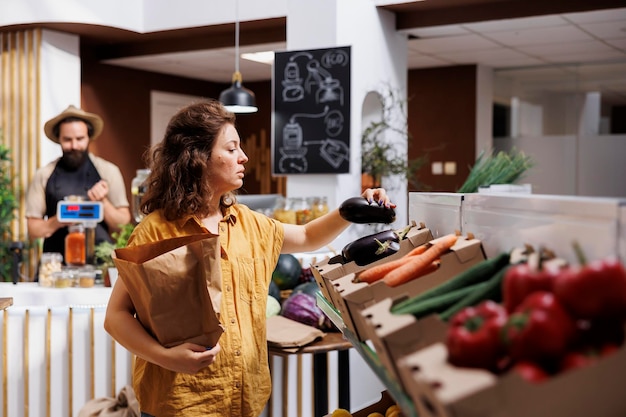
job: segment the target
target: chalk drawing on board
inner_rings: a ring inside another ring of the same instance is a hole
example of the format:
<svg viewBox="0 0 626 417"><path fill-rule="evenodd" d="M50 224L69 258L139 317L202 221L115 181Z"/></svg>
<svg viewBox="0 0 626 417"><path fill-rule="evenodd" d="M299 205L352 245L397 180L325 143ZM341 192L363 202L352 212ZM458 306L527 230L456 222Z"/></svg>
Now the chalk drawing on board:
<svg viewBox="0 0 626 417"><path fill-rule="evenodd" d="M330 111L327 105L323 112L318 114L313 114L297 113L291 116L288 123L283 127L283 145L278 150L280 154L280 158L278 162L279 171L282 173L305 173L308 169L308 162L306 158L309 146L316 145L320 146L319 156L334 168L338 168L344 160L348 160L349 154L349 149L347 145L341 141L335 139L329 138L318 140L304 140L304 136L302 128L297 119L302 117L311 118L320 118L324 117L325 130L328 135L333 136L339 135L343 129L343 117L340 111Z"/></svg>
<svg viewBox="0 0 626 417"><path fill-rule="evenodd" d="M318 60L312 59L306 64L307 72L307 79L305 82L305 89L310 94L314 93L313 88L315 88L315 98L317 103L319 104L338 101L343 107L343 90L338 79L333 78L330 72L323 68Z"/></svg>
<svg viewBox="0 0 626 417"><path fill-rule="evenodd" d="M272 145L272 172L276 175L349 172L350 154L350 47L296 51L276 53L274 68L274 102Z"/></svg>
<svg viewBox="0 0 626 417"><path fill-rule="evenodd" d="M295 60L301 56L308 58L309 60L313 58L313 55L307 52L301 52L293 55L289 58L289 62L285 65L284 72L284 78L282 82L283 89L282 93L283 101L288 102L295 102L303 99L305 93L303 85L303 80L300 74L300 68Z"/></svg>

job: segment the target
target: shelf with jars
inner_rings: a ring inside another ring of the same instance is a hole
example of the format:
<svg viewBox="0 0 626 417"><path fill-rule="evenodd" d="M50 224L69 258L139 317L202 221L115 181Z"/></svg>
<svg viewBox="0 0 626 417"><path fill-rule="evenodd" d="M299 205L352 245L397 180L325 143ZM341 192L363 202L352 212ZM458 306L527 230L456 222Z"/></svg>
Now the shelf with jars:
<svg viewBox="0 0 626 417"><path fill-rule="evenodd" d="M292 197L279 199L276 206L273 211L273 217L278 220L284 223L302 225L307 223L316 218L328 213L327 197L323 196L316 196L312 197Z"/></svg>

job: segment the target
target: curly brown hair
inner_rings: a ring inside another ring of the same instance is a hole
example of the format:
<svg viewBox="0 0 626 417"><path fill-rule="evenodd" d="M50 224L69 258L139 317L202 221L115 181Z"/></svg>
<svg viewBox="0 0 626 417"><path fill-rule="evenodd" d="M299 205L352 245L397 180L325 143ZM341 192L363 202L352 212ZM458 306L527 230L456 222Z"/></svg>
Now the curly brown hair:
<svg viewBox="0 0 626 417"><path fill-rule="evenodd" d="M209 175L209 162L215 141L226 125L235 123L235 115L225 109L219 101L210 99L205 101L195 102L179 110L169 121L163 140L152 148L147 157L151 173L146 181L147 189L142 199L141 210L146 214L159 209L163 210L166 219L173 220L192 214L202 217L209 215L209 202L213 196ZM221 197L220 203L224 207L231 205L235 200L234 195L227 194Z"/></svg>

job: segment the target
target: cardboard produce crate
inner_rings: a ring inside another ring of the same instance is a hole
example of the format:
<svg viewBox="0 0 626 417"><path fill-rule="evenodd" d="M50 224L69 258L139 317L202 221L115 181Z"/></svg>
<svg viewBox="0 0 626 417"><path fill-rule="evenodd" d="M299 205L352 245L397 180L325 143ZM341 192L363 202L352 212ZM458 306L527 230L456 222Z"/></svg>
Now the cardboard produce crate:
<svg viewBox="0 0 626 417"><path fill-rule="evenodd" d="M406 391L415 404L417 414L421 417L585 417L593 416L612 417L626 417L626 401L623 390L626 385L626 349L623 345L616 353L604 357L594 364L557 375L541 383L529 383L513 372L498 376L484 370L455 367L447 363L447 350L443 341L430 345L401 359L398 364Z"/></svg>
<svg viewBox="0 0 626 417"><path fill-rule="evenodd" d="M359 309L359 313L370 340L381 362L390 374L402 383L396 365L397 361L404 356L435 340L439 340L444 325L438 326L427 318L420 321L410 314L392 314L391 308L395 302L418 295L425 291L445 282L474 265L485 260L485 255L479 240L463 238L458 240L448 253L441 257L441 267L437 271L403 285L412 287L410 292L406 290L404 295L399 290L394 297L389 297ZM370 284L373 294L378 290Z"/></svg>
<svg viewBox="0 0 626 417"><path fill-rule="evenodd" d="M432 234L424 225L413 222L413 226L404 239L400 243L400 248L397 253L367 265L363 266L359 266L354 262L350 262L345 264L337 263L333 263L335 257L311 265L311 270L323 296L336 307L335 300L337 296L333 281L350 274L359 272L371 266L381 264L400 257L407 253L414 248L432 240Z"/></svg>
<svg viewBox="0 0 626 417"><path fill-rule="evenodd" d="M411 297L417 295L446 281L460 272L485 259L479 240L460 237L447 254L441 256L441 265L438 270L429 274L396 287L391 287L380 281L369 284L363 282L353 283L356 274L349 274L333 281L333 285L335 298L334 302L335 306L340 313L346 327L352 331L360 341L371 340L374 327L379 325L368 323L366 318L361 314L363 310L379 302L388 298L396 299L402 297ZM390 323L385 321L385 330Z"/></svg>

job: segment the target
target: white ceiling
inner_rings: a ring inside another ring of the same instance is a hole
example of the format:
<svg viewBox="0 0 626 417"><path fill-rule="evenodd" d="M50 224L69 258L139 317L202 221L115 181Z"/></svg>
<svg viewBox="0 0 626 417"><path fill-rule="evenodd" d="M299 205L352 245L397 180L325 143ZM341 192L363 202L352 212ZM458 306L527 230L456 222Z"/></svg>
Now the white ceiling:
<svg viewBox="0 0 626 417"><path fill-rule="evenodd" d="M413 69L464 64L479 64L497 69L499 75L509 77L513 82L528 88L566 90L574 87L579 91L601 91L617 100L626 101L626 8L552 15L419 28L408 30L408 68ZM127 67L216 82L230 83L235 64L235 52L233 47L227 48L114 59L106 62ZM242 60L238 63L245 82L271 80L272 74L271 65ZM240 53L272 50L277 51L285 50L286 44L282 42L241 47Z"/></svg>

